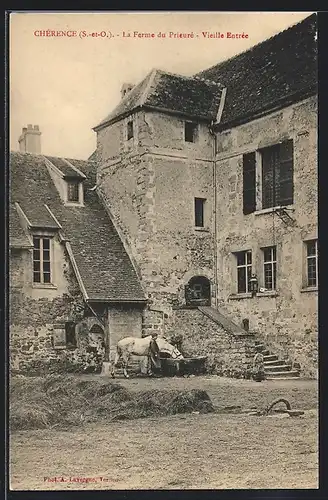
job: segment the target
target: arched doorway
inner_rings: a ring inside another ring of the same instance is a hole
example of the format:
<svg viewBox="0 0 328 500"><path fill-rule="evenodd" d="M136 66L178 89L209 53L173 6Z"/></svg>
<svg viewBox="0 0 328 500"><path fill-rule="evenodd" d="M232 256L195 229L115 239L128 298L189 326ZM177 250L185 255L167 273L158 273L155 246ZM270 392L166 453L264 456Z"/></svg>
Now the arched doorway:
<svg viewBox="0 0 328 500"><path fill-rule="evenodd" d="M95 324L90 328L89 333L89 340L91 345L97 345L103 347L104 347L104 343L105 339L104 335L104 331L98 324Z"/></svg>
<svg viewBox="0 0 328 500"><path fill-rule="evenodd" d="M191 306L211 306L211 287L209 279L203 276L196 276L191 278L185 288L185 295L186 305Z"/></svg>

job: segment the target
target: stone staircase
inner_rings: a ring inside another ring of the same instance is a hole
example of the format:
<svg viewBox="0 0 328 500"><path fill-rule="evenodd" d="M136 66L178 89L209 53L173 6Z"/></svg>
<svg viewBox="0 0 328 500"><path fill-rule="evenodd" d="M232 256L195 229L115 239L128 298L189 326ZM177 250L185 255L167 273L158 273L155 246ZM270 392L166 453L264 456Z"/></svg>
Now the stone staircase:
<svg viewBox="0 0 328 500"><path fill-rule="evenodd" d="M209 306L201 306L197 308L206 316L216 323L220 325L226 332L230 333L236 337L241 336L254 335L250 332L247 332L242 328L232 321L225 315L220 312L220 311Z"/></svg>
<svg viewBox="0 0 328 500"><path fill-rule="evenodd" d="M267 380L271 380L278 379L282 380L291 379L295 379L300 377L300 373L298 369L293 368L291 364L287 364L276 355L270 352L266 347L261 341L255 341L255 345L256 351L262 354L264 358L264 369Z"/></svg>

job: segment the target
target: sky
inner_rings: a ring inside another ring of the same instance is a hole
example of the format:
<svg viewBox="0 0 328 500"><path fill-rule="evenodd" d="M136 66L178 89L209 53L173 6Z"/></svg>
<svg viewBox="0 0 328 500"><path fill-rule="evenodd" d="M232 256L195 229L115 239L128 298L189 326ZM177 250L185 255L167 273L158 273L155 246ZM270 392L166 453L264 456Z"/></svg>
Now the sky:
<svg viewBox="0 0 328 500"><path fill-rule="evenodd" d="M312 12L161 12L83 12L66 12L38 13L33 12L12 13L10 17L9 48L9 74L10 150L18 150L18 138L26 124L39 125L41 132L42 154L81 159L87 159L96 148L96 134L92 129L119 103L121 85L126 82L137 84L154 68L189 76L240 53L309 16ZM72 31L75 36L36 36L48 31ZM204 38L203 32L220 33L223 37ZM193 38L178 38L179 33L193 33ZM228 38L228 32L249 37ZM153 33L154 37L145 36Z"/></svg>

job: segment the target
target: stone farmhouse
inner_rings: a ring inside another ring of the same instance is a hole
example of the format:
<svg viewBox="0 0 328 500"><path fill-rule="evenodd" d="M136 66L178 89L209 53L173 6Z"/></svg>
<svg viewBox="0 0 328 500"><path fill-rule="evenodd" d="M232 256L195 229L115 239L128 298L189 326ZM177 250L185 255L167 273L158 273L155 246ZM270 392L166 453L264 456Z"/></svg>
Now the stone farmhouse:
<svg viewBox="0 0 328 500"><path fill-rule="evenodd" d="M178 75L155 69L136 85L123 84L120 103L94 129L97 136L97 148L87 161L41 155L40 128L28 124L19 139L20 151L10 153L10 348L12 369L22 371L68 359L74 365L97 351L100 357L109 356L122 336L155 333L169 337L181 335L184 348L189 356L207 354L210 369L217 374L244 374L256 350L264 351L268 373L274 374L316 376L317 362L317 305L318 283L317 205L317 81L316 15L312 16L240 54L190 77Z"/></svg>

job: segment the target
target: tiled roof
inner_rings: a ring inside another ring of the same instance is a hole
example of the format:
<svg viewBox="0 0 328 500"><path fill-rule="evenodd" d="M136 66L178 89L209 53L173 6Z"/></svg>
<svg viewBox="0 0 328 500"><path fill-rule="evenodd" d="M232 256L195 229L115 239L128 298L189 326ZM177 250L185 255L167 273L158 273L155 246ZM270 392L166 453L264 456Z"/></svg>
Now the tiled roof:
<svg viewBox="0 0 328 500"><path fill-rule="evenodd" d="M103 120L94 128L102 127L101 126L110 122L116 118L130 112L139 106L141 102L144 92L147 90L147 86L152 76L152 73L149 73L143 81L138 84L129 92L125 96L120 102L116 108Z"/></svg>
<svg viewBox="0 0 328 500"><path fill-rule="evenodd" d="M72 167L74 167L79 168L74 164L80 160L70 160L57 157L46 156L47 159L56 167L60 170L66 179L73 178L83 178L79 172Z"/></svg>
<svg viewBox="0 0 328 500"><path fill-rule="evenodd" d="M221 97L222 87L219 82L205 81L195 78L185 77L157 71L155 75L153 84L149 90L147 97L145 101L145 106L152 106L175 111L192 116L203 118L211 120L216 118Z"/></svg>
<svg viewBox="0 0 328 500"><path fill-rule="evenodd" d="M221 98L222 87L227 89L220 124L226 124L245 117L250 118L260 111L271 108L288 99L296 99L316 91L317 69L316 57L317 53L315 37L316 29L316 15L314 14L297 24L244 52L230 59L190 77L175 75L158 70L154 70L141 82L132 89L111 113L94 128L94 131L132 112L141 106L179 113L211 121L216 119Z"/></svg>
<svg viewBox="0 0 328 500"><path fill-rule="evenodd" d="M215 120L221 99L222 87L218 82L206 81L202 79L193 77L187 77L164 72L160 70L153 70L144 80L133 88L122 100L118 105L95 129L116 120L121 117L130 113L141 106L150 108L154 108L181 113L186 116L202 118L209 121Z"/></svg>
<svg viewBox="0 0 328 500"><path fill-rule="evenodd" d="M11 179L11 196L12 202L18 202L24 213L28 214L32 224L39 220L39 211L43 211L42 207L46 204L62 227L62 233L70 243L76 263L89 298L95 300L107 299L113 301L123 301L146 300L136 273L110 218L101 203L96 192L90 190L95 184L95 164L74 159L74 163L87 177L84 183L85 192L84 197L85 207L69 207L64 205L49 174L44 156L40 155L13 152L10 159Z"/></svg>
<svg viewBox="0 0 328 500"><path fill-rule="evenodd" d="M27 232L23 227L20 220L17 210L14 204L12 202L9 207L9 235L10 247L15 248L28 248L33 246L32 241Z"/></svg>
<svg viewBox="0 0 328 500"><path fill-rule="evenodd" d="M221 119L221 124L228 123L245 117L249 117L293 96L297 97L307 92L316 93L317 75L317 46L315 38L317 21L315 13L297 24L244 52L230 59L201 72L198 76L219 82L227 87L227 91L223 113Z"/></svg>

